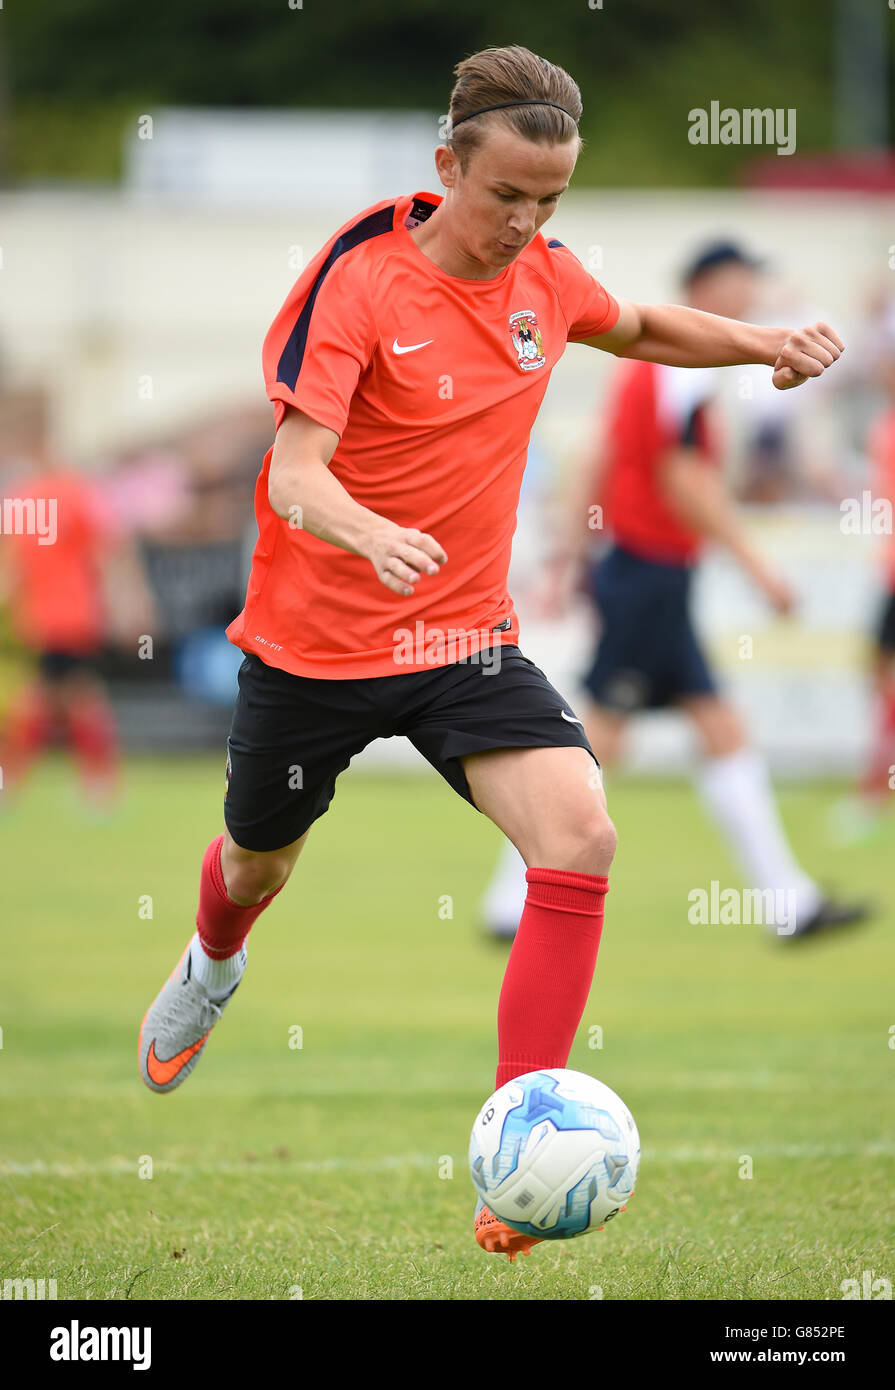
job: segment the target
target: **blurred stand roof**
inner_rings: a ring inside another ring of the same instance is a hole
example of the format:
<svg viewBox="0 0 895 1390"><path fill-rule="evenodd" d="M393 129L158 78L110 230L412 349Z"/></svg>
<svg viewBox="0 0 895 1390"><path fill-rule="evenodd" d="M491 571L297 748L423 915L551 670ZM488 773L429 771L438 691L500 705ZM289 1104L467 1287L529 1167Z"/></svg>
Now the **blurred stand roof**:
<svg viewBox="0 0 895 1390"><path fill-rule="evenodd" d="M750 187L803 191L844 192L892 195L895 191L895 155L870 151L864 153L833 155L798 155L786 158L768 157L755 160L745 168L743 182Z"/></svg>
<svg viewBox="0 0 895 1390"><path fill-rule="evenodd" d="M130 136L125 147L124 189L139 195L169 195L225 205L269 204L276 203L329 208L346 200L360 207L382 200L385 191L427 187L433 177L433 153L439 138L438 117L432 113L371 110L343 111L212 110L164 108L152 116L151 137Z"/></svg>

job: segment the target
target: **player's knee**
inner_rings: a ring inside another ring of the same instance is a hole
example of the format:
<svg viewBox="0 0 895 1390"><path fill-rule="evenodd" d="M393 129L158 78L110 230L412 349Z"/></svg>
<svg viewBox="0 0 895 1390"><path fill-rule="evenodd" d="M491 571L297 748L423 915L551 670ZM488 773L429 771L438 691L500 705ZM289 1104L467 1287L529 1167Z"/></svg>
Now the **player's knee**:
<svg viewBox="0 0 895 1390"><path fill-rule="evenodd" d="M269 856L264 856L265 862L255 863L243 862L228 874L224 874L228 895L237 905L250 906L256 905L277 888L282 885L291 873L291 863L270 860Z"/></svg>
<svg viewBox="0 0 895 1390"><path fill-rule="evenodd" d="M228 851L226 845L222 852L221 865L228 896L240 906L254 906L284 883L291 873L295 860L295 855L288 850L277 852L255 853L238 847L231 843Z"/></svg>
<svg viewBox="0 0 895 1390"><path fill-rule="evenodd" d="M530 863L561 870L599 875L607 874L617 847L617 832L606 810L601 807L594 807L578 818L572 820L542 841Z"/></svg>
<svg viewBox="0 0 895 1390"><path fill-rule="evenodd" d="M587 822L581 848L581 853L586 862L592 866L581 871L603 875L607 873L615 854L618 838L615 827L605 808L598 808L597 812Z"/></svg>

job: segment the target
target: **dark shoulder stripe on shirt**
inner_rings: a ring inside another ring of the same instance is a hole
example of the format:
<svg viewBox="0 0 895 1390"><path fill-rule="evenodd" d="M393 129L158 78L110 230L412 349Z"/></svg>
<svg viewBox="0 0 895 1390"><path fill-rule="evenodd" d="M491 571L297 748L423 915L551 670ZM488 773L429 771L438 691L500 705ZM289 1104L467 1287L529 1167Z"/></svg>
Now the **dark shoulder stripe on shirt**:
<svg viewBox="0 0 895 1390"><path fill-rule="evenodd" d="M370 214L348 229L335 240L308 293L278 362L277 380L286 384L291 390L295 388L303 360L314 302L328 272L340 257L368 239L390 232L393 227L395 204Z"/></svg>
<svg viewBox="0 0 895 1390"><path fill-rule="evenodd" d="M697 448L701 445L701 435L703 415L703 403L699 401L689 412L683 423L680 435L680 442L684 447Z"/></svg>
<svg viewBox="0 0 895 1390"><path fill-rule="evenodd" d="M548 249L552 249L565 246L563 243L557 239L552 239L547 243Z"/></svg>

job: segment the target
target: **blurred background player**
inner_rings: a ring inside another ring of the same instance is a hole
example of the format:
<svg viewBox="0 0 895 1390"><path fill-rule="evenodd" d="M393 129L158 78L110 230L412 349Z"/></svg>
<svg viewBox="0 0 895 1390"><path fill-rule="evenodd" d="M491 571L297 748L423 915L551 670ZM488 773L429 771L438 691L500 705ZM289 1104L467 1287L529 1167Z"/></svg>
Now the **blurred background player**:
<svg viewBox="0 0 895 1390"><path fill-rule="evenodd" d="M867 450L872 470L871 478L874 507L884 506L878 513L880 532L886 535L884 567L884 589L873 639L871 677L874 708L871 743L863 773L855 795L835 806L834 826L839 839L846 842L859 840L881 829L883 819L891 807L893 770L895 766L895 538L891 519L895 510L895 309L889 308L878 344L880 353L873 374L886 397L886 404L869 431Z"/></svg>
<svg viewBox="0 0 895 1390"><path fill-rule="evenodd" d="M4 481L0 500L2 527L0 538L0 594L8 604L14 634L33 660L32 674L14 694L0 729L1 806L13 803L30 768L51 743L59 740L70 748L76 760L85 806L100 811L114 806L120 792L121 761L114 713L94 664L108 638L151 631L154 614L134 550L98 484L60 461L48 439L46 403L38 391L4 401Z"/></svg>
<svg viewBox="0 0 895 1390"><path fill-rule="evenodd" d="M583 726L602 765L617 761L628 719L635 711L677 706L694 726L705 758L696 778L704 801L727 840L749 887L795 894L796 921L775 923L780 935L802 936L865 916L864 907L834 902L796 861L780 821L765 760L750 744L738 711L718 689L690 619L690 596L694 567L707 540L725 547L778 613L791 614L796 602L792 590L751 545L722 480L720 436L710 405L718 385L717 372L629 360L617 370L607 411L607 439L595 464L583 470L572 490L564 544L553 565L548 611L560 616L579 577L593 520L611 528L609 552L587 566L586 586L603 626L594 662L584 678ZM758 263L732 242L717 242L698 253L682 277L685 303L706 312L742 320L756 300ZM485 926L494 936L512 938L525 894L524 865L512 843L506 842L481 907Z"/></svg>

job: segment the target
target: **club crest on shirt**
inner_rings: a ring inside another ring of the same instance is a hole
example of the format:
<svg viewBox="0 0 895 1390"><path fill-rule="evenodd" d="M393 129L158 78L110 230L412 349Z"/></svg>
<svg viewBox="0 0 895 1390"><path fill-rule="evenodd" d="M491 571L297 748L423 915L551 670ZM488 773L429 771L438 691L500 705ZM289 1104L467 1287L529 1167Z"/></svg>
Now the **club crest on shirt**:
<svg viewBox="0 0 895 1390"><path fill-rule="evenodd" d="M527 371L542 367L546 361L542 348L542 339L535 312L527 309L510 314L509 327L513 344L516 350L518 363L520 370Z"/></svg>

